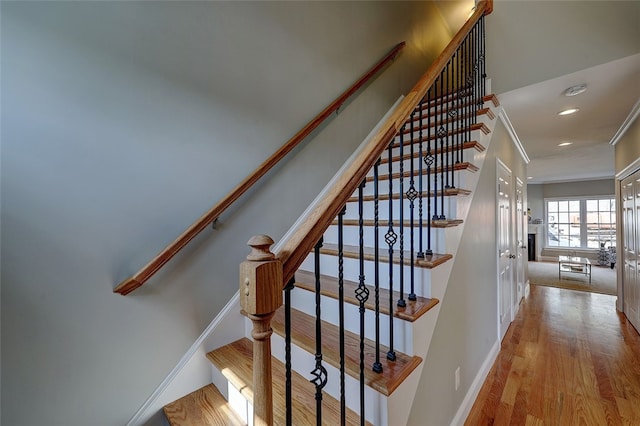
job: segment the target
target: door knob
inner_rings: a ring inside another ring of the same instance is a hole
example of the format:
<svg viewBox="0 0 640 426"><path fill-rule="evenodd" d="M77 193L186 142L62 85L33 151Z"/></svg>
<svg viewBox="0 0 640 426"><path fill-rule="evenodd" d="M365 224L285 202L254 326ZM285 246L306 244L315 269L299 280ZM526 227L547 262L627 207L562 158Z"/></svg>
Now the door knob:
<svg viewBox="0 0 640 426"><path fill-rule="evenodd" d="M515 259L516 257L516 255L512 254L511 253L508 257L512 259Z"/></svg>

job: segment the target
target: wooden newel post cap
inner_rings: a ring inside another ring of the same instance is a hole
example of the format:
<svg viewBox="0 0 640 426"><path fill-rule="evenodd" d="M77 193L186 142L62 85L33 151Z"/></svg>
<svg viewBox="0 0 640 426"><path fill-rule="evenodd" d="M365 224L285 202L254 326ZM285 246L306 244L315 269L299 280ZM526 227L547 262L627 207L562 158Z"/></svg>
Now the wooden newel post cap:
<svg viewBox="0 0 640 426"><path fill-rule="evenodd" d="M251 251L246 260L240 264L240 302L243 310L250 315L262 315L275 312L283 303L283 269L282 264L269 249L274 242L268 235L258 235L253 237L248 241Z"/></svg>

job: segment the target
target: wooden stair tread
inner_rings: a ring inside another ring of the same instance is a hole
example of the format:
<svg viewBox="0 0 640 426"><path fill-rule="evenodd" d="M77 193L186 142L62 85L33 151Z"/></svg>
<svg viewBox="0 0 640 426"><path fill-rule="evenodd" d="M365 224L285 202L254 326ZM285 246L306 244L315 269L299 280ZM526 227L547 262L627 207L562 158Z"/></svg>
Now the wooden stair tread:
<svg viewBox="0 0 640 426"><path fill-rule="evenodd" d="M468 162L461 162L453 164L453 170L458 171L466 171L475 172L479 170L478 167ZM448 170L444 167L440 166L431 170L430 169L431 174L439 174L444 170L449 171L452 169L449 165ZM389 174L381 174L377 177L379 181L389 179ZM406 178L411 178L411 171L406 169L402 175ZM399 179L401 175L398 171L397 173L392 173L391 178L394 179ZM372 182L375 178L372 176L367 176L366 179L367 182ZM422 175L427 175L427 168L423 167L422 171ZM416 176L420 174L420 170L414 170L414 175Z"/></svg>
<svg viewBox="0 0 640 426"><path fill-rule="evenodd" d="M486 148L477 141L472 141L468 142L463 142L462 150L475 149L479 152L483 152ZM443 151L439 147L433 150L433 155L438 155ZM454 147L450 145L451 146L445 147L444 152L450 152L454 150ZM400 155L392 157L392 162L396 162L400 161ZM381 165L389 162L388 158L383 158L379 161ZM406 160L410 159L411 155L409 154L404 154L404 159ZM424 149L423 151L423 157L424 155Z"/></svg>
<svg viewBox="0 0 640 426"><path fill-rule="evenodd" d="M475 149L476 151L481 152L486 148L479 143L475 141L465 142L462 146L463 150L471 149ZM441 150L440 147L432 150L434 156L439 156L441 152L448 153L455 150L454 145L450 145ZM411 152L405 152L402 157L405 161L411 159ZM389 159L388 156L380 159L380 165L389 163ZM394 155L391 159L392 162L396 163L401 160L399 155ZM418 158L419 153L420 154L419 150L414 149L413 156L414 158ZM424 157L426 153L426 149L422 149L422 157ZM472 163L471 166L475 167ZM477 168L473 171L477 171Z"/></svg>
<svg viewBox="0 0 640 426"><path fill-rule="evenodd" d="M245 337L208 353L207 357L240 392L251 404L253 400L252 382L253 378L253 342ZM315 386L296 371L292 371L292 424L297 425L307 425L316 424L315 393ZM274 421L275 425L286 425L285 400L285 368L283 363L272 357L272 370ZM325 393L323 397L322 419L324 424L329 425L340 424L340 403ZM361 424L359 416L351 410L347 410L346 417L346 423L353 426Z"/></svg>
<svg viewBox="0 0 640 426"><path fill-rule="evenodd" d="M459 188L446 188L444 192L444 196L465 196L471 194L470 190ZM384 194L378 194L378 201L388 201L389 197L388 192ZM375 201L374 195L363 195L363 202L370 202ZM347 202L348 203L358 202L358 198L359 197L355 196L348 199ZM394 200L400 199L401 194L397 193L393 193L391 198ZM439 198L441 195L441 191L440 190L436 191ZM428 196L426 189L424 192L425 197ZM434 196L436 193L434 190L433 192Z"/></svg>
<svg viewBox="0 0 640 426"><path fill-rule="evenodd" d="M403 146L409 145L415 143L425 142L430 140L436 142L441 139L450 137L457 134L463 134L469 130L474 131L480 130L485 134L490 134L490 129L483 123L478 122L471 125L470 128L463 128L449 129L444 137L436 136L438 135L433 134L429 137L415 138L417 137L403 139ZM396 139L392 144L392 148L396 148L400 146L399 138L397 136Z"/></svg>
<svg viewBox="0 0 640 426"><path fill-rule="evenodd" d="M431 228L444 228L457 226L463 223L463 219L454 219L448 220L431 220ZM359 226L359 220L355 219L343 219L343 226ZM375 220L367 219L363 221L363 226L371 227L375 226ZM378 220L379 227L387 228L390 221L386 220ZM410 227L411 223L410 220L404 220L404 227ZM426 228L428 225L426 220L423 220L422 228ZM414 226L418 226L418 219L414 219ZM338 225L338 221L337 219L332 222L332 225ZM392 224L399 224L399 220L395 220Z"/></svg>
<svg viewBox="0 0 640 426"><path fill-rule="evenodd" d="M393 293L393 315L398 318L406 321L413 322L434 307L439 301L438 299L428 298L417 296L415 301L408 300L405 294L406 307L397 307L396 302L400 297L398 290ZM321 287L321 294L334 299L338 300L338 282L337 278L324 275L320 275ZM295 275L295 286L308 291L315 292L315 275L308 271L298 270ZM360 305L355 296L355 291L358 287L358 283L347 280L343 280L344 298L345 302L354 305ZM389 315L389 289L379 288L379 307L380 313ZM368 285L369 293L369 298L365 303L365 307L370 310L375 310L374 297L375 287Z"/></svg>
<svg viewBox="0 0 640 426"><path fill-rule="evenodd" d="M433 255L427 256L423 259L419 259L414 255L414 262L415 266L430 269L435 267L449 260L453 257L451 254L440 254L434 253ZM343 253L344 257L348 258L359 259L359 247L350 245L343 245ZM320 250L320 254L338 256L338 246L335 244L325 243ZM375 261L375 253L374 248L364 247L364 260ZM379 248L379 261L387 264L389 260L388 253L388 249ZM404 251L404 265L411 265L411 252ZM394 264L400 264L399 254L399 250L393 250L393 260Z"/></svg>
<svg viewBox="0 0 640 426"><path fill-rule="evenodd" d="M388 396L397 388L422 361L420 357L406 355L396 351L396 361L387 360L386 355L388 348L380 344L380 361L384 370L380 373L373 372L372 367L375 357L375 342L365 338L364 349L364 367L365 384L383 394ZM311 354L315 354L315 318L300 311L291 309L292 341ZM339 327L322 320L322 346L323 360L336 368L340 367ZM345 373L357 379L360 377L360 341L359 336L345 330ZM284 307L280 307L272 320L272 329L279 335L284 336Z"/></svg>
<svg viewBox="0 0 640 426"><path fill-rule="evenodd" d="M209 384L171 403L164 406L163 410L168 421L171 426L245 426L246 424L242 420L233 410L220 392L213 384Z"/></svg>
<svg viewBox="0 0 640 426"><path fill-rule="evenodd" d="M456 123L469 117L474 115L477 116L486 115L489 119L493 120L496 116L490 108L480 108L475 114L471 113L471 114L466 113L456 114L453 118L448 115L448 111L459 111L459 107L445 109L444 114L447 117L442 121L434 119L436 118L430 119L433 117L443 116L442 112L431 111L427 114L423 108L422 122L422 126L415 124L420 122L420 114L418 113L407 119L404 129L403 134L408 134L412 132L433 128L443 123L447 124ZM411 129L411 124L412 120L414 124L413 129Z"/></svg>

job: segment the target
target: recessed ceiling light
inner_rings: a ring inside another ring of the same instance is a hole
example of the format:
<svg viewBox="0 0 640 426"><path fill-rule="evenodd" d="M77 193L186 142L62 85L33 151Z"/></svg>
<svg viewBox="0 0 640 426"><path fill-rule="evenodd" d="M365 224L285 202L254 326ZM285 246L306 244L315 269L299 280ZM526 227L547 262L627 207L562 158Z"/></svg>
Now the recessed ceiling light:
<svg viewBox="0 0 640 426"><path fill-rule="evenodd" d="M572 144L572 142L564 142L557 145L560 147L567 146Z"/></svg>
<svg viewBox="0 0 640 426"><path fill-rule="evenodd" d="M568 115L573 114L579 111L579 108L571 108L564 110L558 113L558 115Z"/></svg>
<svg viewBox="0 0 640 426"><path fill-rule="evenodd" d="M532 176L528 176L527 179L530 180L534 178Z"/></svg>
<svg viewBox="0 0 640 426"><path fill-rule="evenodd" d="M578 95L586 91L588 85L584 84L578 84L580 85L575 85L568 88L564 91L564 95L569 97Z"/></svg>

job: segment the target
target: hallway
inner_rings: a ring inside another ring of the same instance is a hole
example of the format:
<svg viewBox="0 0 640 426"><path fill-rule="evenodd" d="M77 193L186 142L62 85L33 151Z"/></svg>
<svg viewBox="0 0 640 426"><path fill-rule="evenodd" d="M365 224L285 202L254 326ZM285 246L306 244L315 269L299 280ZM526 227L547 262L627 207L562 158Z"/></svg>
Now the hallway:
<svg viewBox="0 0 640 426"><path fill-rule="evenodd" d="M640 425L640 336L622 314L616 312L614 296L532 285L530 295L523 301L519 312L504 338L501 350L484 384L465 425Z"/></svg>

